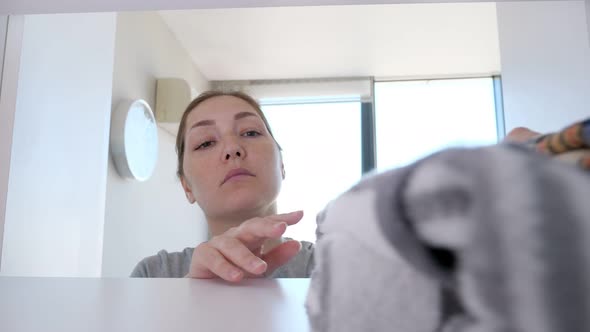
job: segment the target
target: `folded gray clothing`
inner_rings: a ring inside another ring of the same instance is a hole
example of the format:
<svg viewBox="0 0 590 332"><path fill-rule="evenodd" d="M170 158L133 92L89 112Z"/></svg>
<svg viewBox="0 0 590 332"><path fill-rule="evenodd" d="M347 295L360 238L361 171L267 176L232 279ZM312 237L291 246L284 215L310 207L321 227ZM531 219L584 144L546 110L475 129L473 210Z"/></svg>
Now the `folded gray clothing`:
<svg viewBox="0 0 590 332"><path fill-rule="evenodd" d="M312 330L316 332L377 331L416 332L590 332L590 174L568 164L557 162L518 146L504 144L486 148L446 150L404 168L370 176L329 204L318 217L318 240L316 244L316 266L313 272L306 304Z"/></svg>

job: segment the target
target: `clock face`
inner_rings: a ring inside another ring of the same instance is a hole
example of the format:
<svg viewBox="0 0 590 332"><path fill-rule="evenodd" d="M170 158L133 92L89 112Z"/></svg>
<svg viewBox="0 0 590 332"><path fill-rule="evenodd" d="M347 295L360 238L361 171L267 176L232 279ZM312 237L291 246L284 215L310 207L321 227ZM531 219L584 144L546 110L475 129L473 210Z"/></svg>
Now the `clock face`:
<svg viewBox="0 0 590 332"><path fill-rule="evenodd" d="M113 116L111 131L111 149L116 167L120 175L126 178L144 181L148 179L152 174L156 166L158 154L158 134L157 125L152 111L148 104L142 100L137 100L130 102L125 102L118 108Z"/></svg>
<svg viewBox="0 0 590 332"><path fill-rule="evenodd" d="M130 170L136 179L142 181L147 180L153 172L157 161L158 145L157 127L152 112L145 104L136 102L132 104L127 115L127 120L125 124L125 149Z"/></svg>

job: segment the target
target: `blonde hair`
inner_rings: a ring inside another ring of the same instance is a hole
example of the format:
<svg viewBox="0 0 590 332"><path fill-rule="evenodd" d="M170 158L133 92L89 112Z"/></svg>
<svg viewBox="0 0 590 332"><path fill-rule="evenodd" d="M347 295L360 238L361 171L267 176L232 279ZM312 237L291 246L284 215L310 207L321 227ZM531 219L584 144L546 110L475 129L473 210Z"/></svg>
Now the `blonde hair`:
<svg viewBox="0 0 590 332"><path fill-rule="evenodd" d="M177 176L181 179L184 175L183 160L185 149L185 138L186 124L188 116L198 105L207 100L215 97L224 96L230 96L238 98L246 102L254 108L263 121L266 128L277 145L280 151L282 150L280 146L276 141L272 132L269 124L263 112L262 112L260 104L251 96L241 91L229 91L229 92L217 90L211 90L202 93L192 101L186 108L181 119L176 139L176 151L178 159Z"/></svg>

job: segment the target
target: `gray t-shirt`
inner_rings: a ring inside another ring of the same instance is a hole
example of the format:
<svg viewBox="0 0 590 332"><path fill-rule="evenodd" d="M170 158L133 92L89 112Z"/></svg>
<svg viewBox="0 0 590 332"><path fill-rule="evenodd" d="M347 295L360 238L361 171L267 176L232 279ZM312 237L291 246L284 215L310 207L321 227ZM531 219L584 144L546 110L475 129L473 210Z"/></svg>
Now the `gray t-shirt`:
<svg viewBox="0 0 590 332"><path fill-rule="evenodd" d="M194 248L186 248L182 251L169 253L165 250L161 250L154 256L147 257L140 261L131 273L131 277L156 278L182 278L187 275L189 271ZM302 248L297 255L286 264L274 271L270 278L309 278L314 265L314 244L306 241L301 241Z"/></svg>

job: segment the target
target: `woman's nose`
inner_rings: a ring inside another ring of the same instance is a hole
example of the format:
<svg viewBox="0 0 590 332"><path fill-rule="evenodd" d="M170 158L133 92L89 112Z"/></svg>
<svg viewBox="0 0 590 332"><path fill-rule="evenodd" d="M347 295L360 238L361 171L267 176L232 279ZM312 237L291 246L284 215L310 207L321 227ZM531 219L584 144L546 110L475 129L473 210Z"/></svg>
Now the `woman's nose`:
<svg viewBox="0 0 590 332"><path fill-rule="evenodd" d="M236 142L232 140L231 139L226 145L223 155L223 159L226 161L237 158L242 159L246 156L246 153L242 146Z"/></svg>
<svg viewBox="0 0 590 332"><path fill-rule="evenodd" d="M225 160L229 160L230 159L234 156L237 158L241 158L242 157L242 153L238 150L237 150L234 152L230 153L226 153L225 158Z"/></svg>

